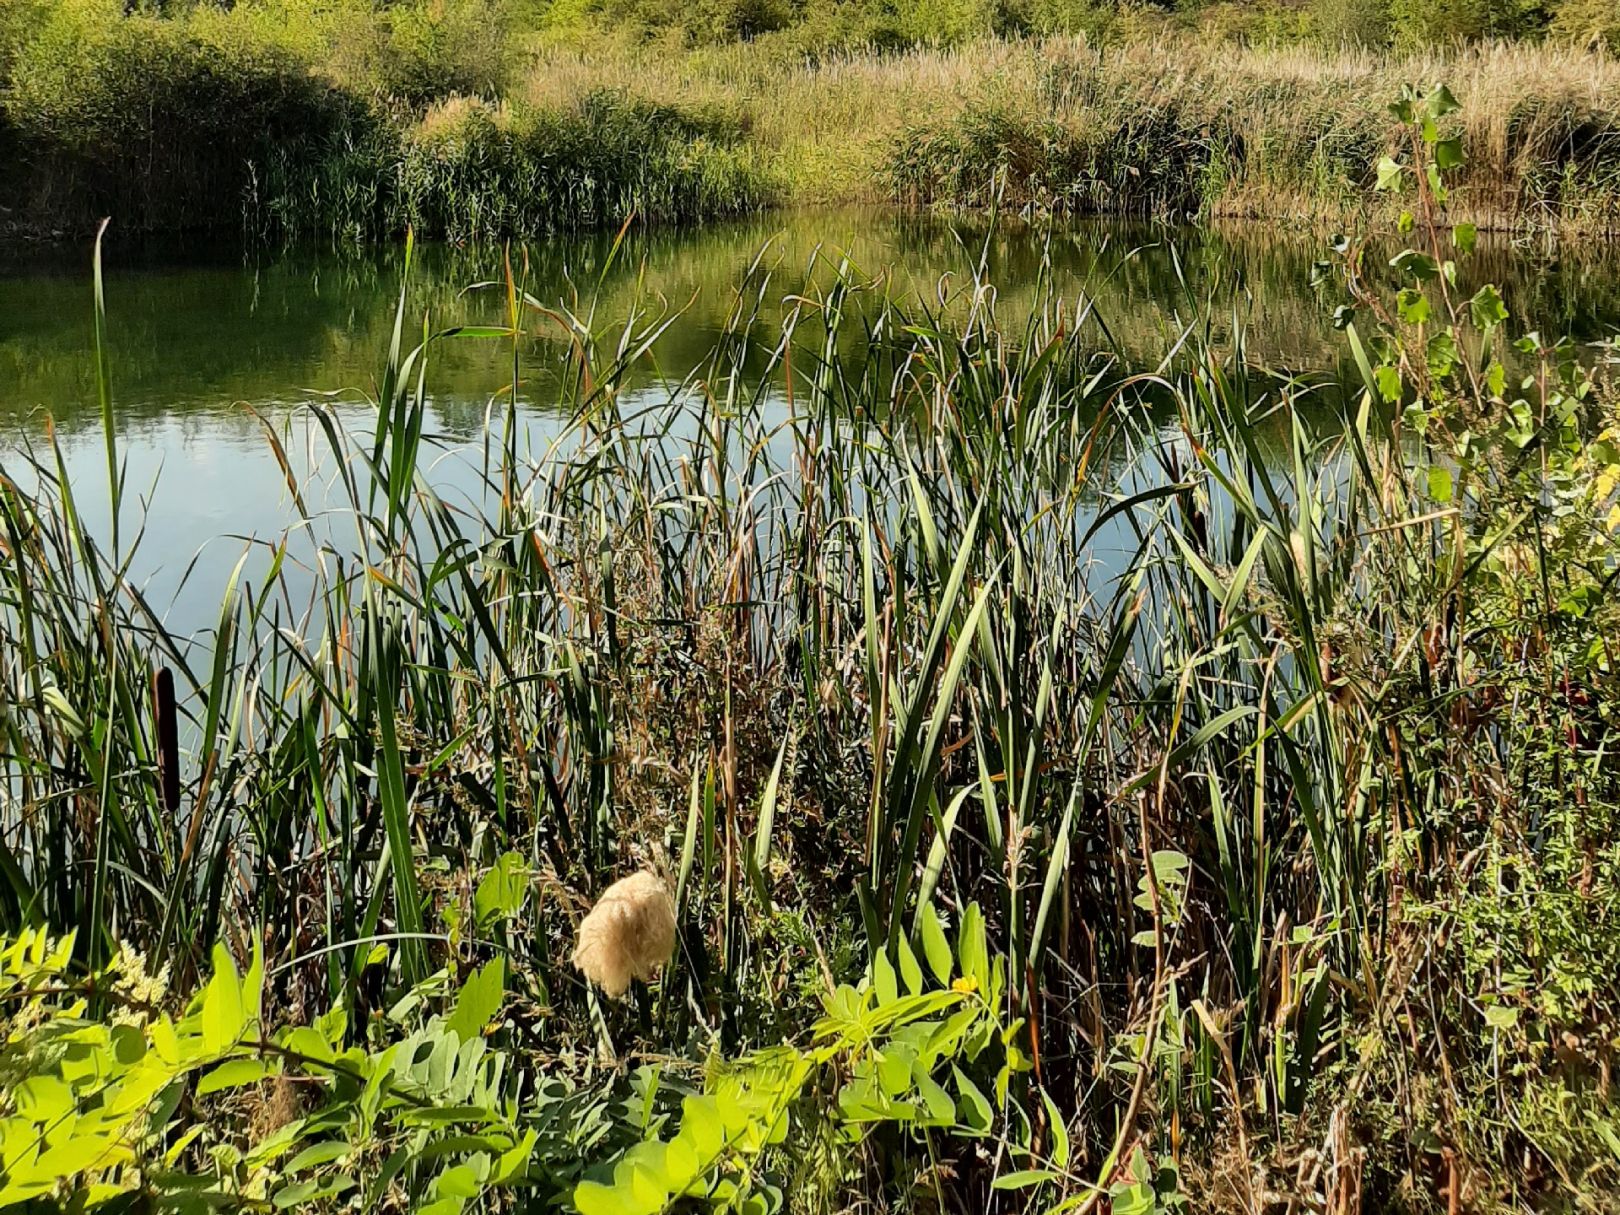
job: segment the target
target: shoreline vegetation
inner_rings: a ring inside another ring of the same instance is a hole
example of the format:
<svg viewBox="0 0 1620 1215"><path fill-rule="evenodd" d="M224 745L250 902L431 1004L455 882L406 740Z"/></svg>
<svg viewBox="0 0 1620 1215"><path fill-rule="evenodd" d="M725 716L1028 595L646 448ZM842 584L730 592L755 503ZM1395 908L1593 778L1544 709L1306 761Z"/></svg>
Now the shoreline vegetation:
<svg viewBox="0 0 1620 1215"><path fill-rule="evenodd" d="M59 430L6 456L0 506L0 1200L3 1210L628 1215L1015 1215L1611 1215L1620 1185L1620 764L1620 350L1523 331L1496 286L1469 274L1478 232L1446 211L1467 152L1447 136L1457 101L1445 88L1395 95L1400 131L1378 173L1409 243L1391 259L1349 239L1319 271L1353 368L1338 394L1256 367L1195 308L1151 375L1134 373L1048 272L1016 311L971 266L949 297L898 298L846 268L784 301L766 266L748 273L711 345L651 402L630 388L667 312L531 296L522 259L478 292L486 323L421 329L407 237L396 316L363 407L318 397L263 437L287 474L288 531L249 540L203 635L176 635L141 588L147 533L104 334L120 285L93 261L93 377L107 477L71 475ZM446 347L474 341L510 351L512 378L472 437L434 434L429 394ZM517 400L537 330L567 431L537 443ZM453 450L478 460L478 494L441 498L432 471ZM300 478L286 452L299 441L318 468Z"/></svg>
<svg viewBox="0 0 1620 1215"><path fill-rule="evenodd" d="M1399 135L1385 102L1406 81L1448 80L1463 106L1447 123L1476 152L1454 190L1453 213L1479 226L1592 236L1620 231L1620 60L1620 34L1598 3L1587 18L1575 0L1539 22L1502 16L1508 0L1452 0L1451 25L1372 0L1320 0L1315 5L1201 6L1190 17L1142 7L979 13L969 0L914 11L844 5L776 13L760 0L680 28L628 9L531 7L491 0L425 0L377 8L350 0L253 0L225 10L201 3L125 13L123 0L12 0L0 19L0 230L18 236L82 238L106 214L121 233L238 232L247 240L392 241L410 227L422 238L473 242L618 225L631 213L648 223L688 223L777 206L866 203L1027 213L1290 220L1342 230L1396 219L1376 196L1377 165Z"/></svg>

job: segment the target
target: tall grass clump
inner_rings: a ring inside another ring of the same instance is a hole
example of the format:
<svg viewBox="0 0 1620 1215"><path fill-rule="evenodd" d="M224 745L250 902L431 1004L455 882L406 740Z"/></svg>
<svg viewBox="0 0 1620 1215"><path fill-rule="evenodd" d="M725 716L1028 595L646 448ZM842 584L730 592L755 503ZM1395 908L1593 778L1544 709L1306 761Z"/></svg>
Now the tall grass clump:
<svg viewBox="0 0 1620 1215"><path fill-rule="evenodd" d="M1620 14L1601 0L1568 0L1558 9L1551 27L1553 33L1575 45L1593 49L1606 49L1611 53L1620 53Z"/></svg>
<svg viewBox="0 0 1620 1215"><path fill-rule="evenodd" d="M1610 232L1618 221L1614 115L1620 84L1607 62L1511 47L1394 59L1350 50L1228 51L1211 63L1146 44L1099 51L1084 44L1054 45L1018 70L962 87L956 101L935 107L895 136L883 167L896 198L926 205L981 206L995 181L1008 201L1051 211L1122 213L1198 213L1211 216L1352 218L1375 211L1371 166L1398 133L1378 98L1388 95L1404 77L1452 79L1466 107L1452 122L1480 153L1456 188L1456 205L1484 225L1542 224Z"/></svg>
<svg viewBox="0 0 1620 1215"><path fill-rule="evenodd" d="M610 227L634 214L652 222L685 222L758 210L770 197L758 155L743 145L740 131L723 117L645 102L604 89L554 109L501 108L457 98L432 109L408 136L401 167L394 227L411 226L459 240Z"/></svg>

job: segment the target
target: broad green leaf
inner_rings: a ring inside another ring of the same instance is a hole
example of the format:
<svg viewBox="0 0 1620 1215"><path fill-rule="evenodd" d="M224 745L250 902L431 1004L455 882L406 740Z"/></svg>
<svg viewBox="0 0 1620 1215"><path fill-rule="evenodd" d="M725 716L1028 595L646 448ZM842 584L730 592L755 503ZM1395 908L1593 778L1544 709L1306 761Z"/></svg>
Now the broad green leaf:
<svg viewBox="0 0 1620 1215"><path fill-rule="evenodd" d="M1065 1119L1050 1095L1043 1087L1041 1093L1052 1141L1049 1158L1058 1169L1067 1169L1069 1162L1071 1149Z"/></svg>
<svg viewBox="0 0 1620 1215"><path fill-rule="evenodd" d="M301 1151L286 1164L283 1172L290 1177L304 1170L346 1158L353 1148L348 1143L338 1140L328 1140L310 1145Z"/></svg>
<svg viewBox="0 0 1620 1215"><path fill-rule="evenodd" d="M474 919L479 928L484 929L500 920L510 918L520 909L527 893L530 875L522 855L516 852L509 852L502 855L480 882L474 896Z"/></svg>
<svg viewBox="0 0 1620 1215"><path fill-rule="evenodd" d="M1450 333L1434 333L1429 339L1425 350L1429 372L1436 377L1443 377L1449 375L1458 362L1459 354L1455 340Z"/></svg>
<svg viewBox="0 0 1620 1215"><path fill-rule="evenodd" d="M990 985L988 947L983 915L977 903L971 903L963 912L959 928L957 955L962 973L976 980L980 991L989 998Z"/></svg>
<svg viewBox="0 0 1620 1215"><path fill-rule="evenodd" d="M880 951L875 957L873 963L873 982L880 1006L892 1005L898 999L898 984L895 969L885 954Z"/></svg>
<svg viewBox="0 0 1620 1215"><path fill-rule="evenodd" d="M906 936L901 936L897 943L899 972L908 993L914 996L920 994L923 989L923 976L920 965Z"/></svg>
<svg viewBox="0 0 1620 1215"><path fill-rule="evenodd" d="M952 954L936 910L931 902L920 909L921 943L931 971L940 985L949 985L953 969Z"/></svg>
<svg viewBox="0 0 1620 1215"><path fill-rule="evenodd" d="M101 1135L80 1133L73 1136L41 1153L33 1167L33 1179L42 1178L61 1179L75 1176L87 1170L108 1163L118 1146L111 1140Z"/></svg>
<svg viewBox="0 0 1620 1215"><path fill-rule="evenodd" d="M1449 88L1440 82L1423 101L1429 118L1438 120L1460 109L1460 104Z"/></svg>
<svg viewBox="0 0 1620 1215"><path fill-rule="evenodd" d="M201 1078L197 1086L197 1094L204 1095L259 1082L279 1069L270 1060L259 1058L240 1058L225 1061Z"/></svg>
<svg viewBox="0 0 1620 1215"><path fill-rule="evenodd" d="M1428 299L1421 290L1414 288L1402 288L1397 295L1397 304L1400 317L1403 322L1410 325L1419 325L1427 323L1431 315L1430 305Z"/></svg>
<svg viewBox="0 0 1620 1215"><path fill-rule="evenodd" d="M1396 403L1401 400L1403 393L1402 383L1399 368L1386 364L1376 368L1375 377L1379 392L1385 401Z"/></svg>
<svg viewBox="0 0 1620 1215"><path fill-rule="evenodd" d="M463 1042L479 1037L485 1028L500 1010L504 994L505 968L504 958L497 957L474 972L468 977L456 999L454 1010L446 1022L446 1028L455 1032Z"/></svg>
<svg viewBox="0 0 1620 1215"><path fill-rule="evenodd" d="M988 1100L968 1076L953 1065L953 1076L958 1094L957 1115L960 1124L975 1134L988 1134L993 1125L993 1110Z"/></svg>
<svg viewBox="0 0 1620 1215"><path fill-rule="evenodd" d="M1480 330L1488 332L1505 322L1509 317L1509 313L1495 285L1487 284L1479 289L1470 301L1470 313L1475 324Z"/></svg>
<svg viewBox="0 0 1620 1215"><path fill-rule="evenodd" d="M1430 465L1427 475L1427 487L1430 498L1439 503L1449 503L1453 495L1453 480L1451 472L1442 465Z"/></svg>
<svg viewBox="0 0 1620 1215"><path fill-rule="evenodd" d="M1061 1174L1049 1169L1027 1169L1012 1172L999 1176L992 1183L992 1190L1012 1190L1030 1188L1058 1178Z"/></svg>
<svg viewBox="0 0 1620 1215"><path fill-rule="evenodd" d="M242 1036L246 1027L241 985L232 959L223 945L216 944L213 951L214 973L205 991L201 1013L204 1047L210 1052L218 1052L235 1044Z"/></svg>

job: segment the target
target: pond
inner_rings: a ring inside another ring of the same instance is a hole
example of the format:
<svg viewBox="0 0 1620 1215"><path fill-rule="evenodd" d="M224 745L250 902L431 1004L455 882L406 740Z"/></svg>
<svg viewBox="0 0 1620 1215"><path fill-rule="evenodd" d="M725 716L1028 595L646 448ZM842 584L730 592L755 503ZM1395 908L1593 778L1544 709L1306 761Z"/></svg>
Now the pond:
<svg viewBox="0 0 1620 1215"><path fill-rule="evenodd" d="M664 315L670 323L636 368L632 385L653 397L703 363L737 303L737 288L758 264L771 272L757 324L769 339L793 295L825 284L843 257L882 294L904 301L941 298L983 268L1004 323L1031 307L1045 272L1061 297L1094 303L1099 341L1127 364L1152 370L1186 325L1200 319L1226 347L1241 328L1249 359L1270 368L1300 372L1347 372L1343 343L1312 283L1312 264L1325 255L1326 237L1271 227L1185 228L1094 222L1052 228L849 210L775 214L688 231L635 232L617 247L612 235L562 238L511 250L513 269L537 303L587 317L600 334L640 311L643 326ZM331 403L363 430L397 307L404 250L283 252L244 257L239 251L129 248L111 234L104 255L112 386L129 491L145 524L136 580L183 631L212 619L224 579L250 539L272 540L296 521L285 474L265 433L294 433L309 402ZM25 448L42 443L51 416L71 481L85 483L88 516L105 497L105 465L92 362L89 247L0 252L0 472L26 480ZM1519 246L1484 240L1472 276L1498 282L1520 325L1595 340L1620 329L1620 251ZM440 437L431 475L464 489L478 480L456 448L475 449L493 400L504 400L513 375L509 342L450 342L437 347L428 368L429 430ZM418 248L406 298L407 339L422 327L503 323L501 249ZM558 378L566 349L559 324L535 308L527 314L518 410L532 451L560 427Z"/></svg>

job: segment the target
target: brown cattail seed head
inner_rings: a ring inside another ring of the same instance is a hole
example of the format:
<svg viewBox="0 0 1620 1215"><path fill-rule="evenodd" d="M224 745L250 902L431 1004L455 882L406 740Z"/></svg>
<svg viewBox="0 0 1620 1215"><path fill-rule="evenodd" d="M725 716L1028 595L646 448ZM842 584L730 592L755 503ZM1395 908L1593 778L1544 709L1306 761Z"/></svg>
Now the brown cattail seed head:
<svg viewBox="0 0 1620 1215"><path fill-rule="evenodd" d="M600 986L611 998L622 998L634 977L649 982L672 956L675 938L675 905L666 883L651 870L643 870L610 885L580 925L573 963L588 980Z"/></svg>

